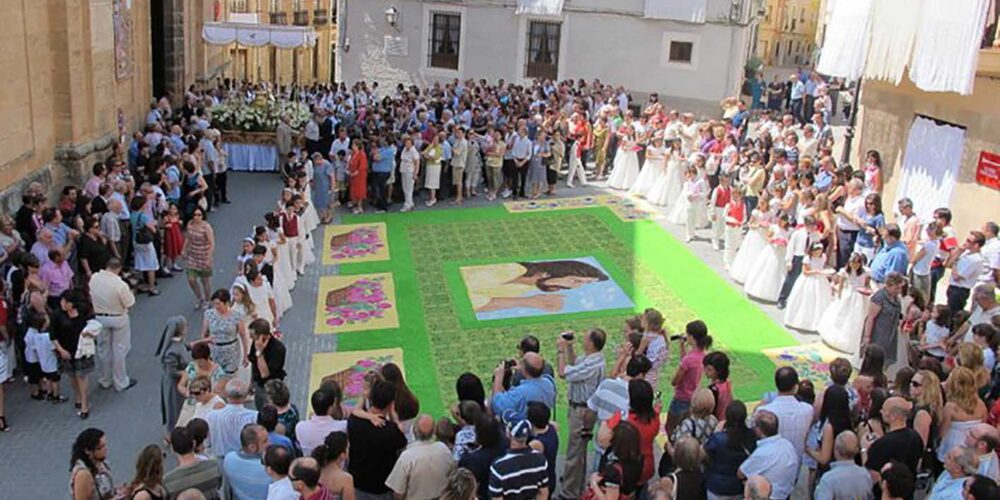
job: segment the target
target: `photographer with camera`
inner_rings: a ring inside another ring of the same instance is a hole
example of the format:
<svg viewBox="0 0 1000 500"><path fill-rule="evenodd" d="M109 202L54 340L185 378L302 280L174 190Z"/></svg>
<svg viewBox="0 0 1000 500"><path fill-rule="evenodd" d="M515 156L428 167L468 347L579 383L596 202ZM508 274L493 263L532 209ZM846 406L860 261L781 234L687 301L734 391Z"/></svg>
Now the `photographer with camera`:
<svg viewBox="0 0 1000 500"><path fill-rule="evenodd" d="M516 386L520 384L524 377L516 359L522 358L529 353L540 353L540 342L538 338L533 335L529 334L523 337L519 343L518 348L518 354L517 358L512 360L512 368L509 378L509 386ZM542 373L548 375L554 379L555 373L553 366L547 361L543 361Z"/></svg>
<svg viewBox="0 0 1000 500"><path fill-rule="evenodd" d="M544 360L538 353L528 353L523 356L519 370L523 377L521 383L508 389L504 388L504 379L506 374L510 372L512 367L509 360L501 361L494 370L492 395L490 403L493 414L502 418L504 422L510 423L525 419L527 414L527 403L533 401L541 402L553 410L555 406L556 394L555 378L543 372Z"/></svg>
<svg viewBox="0 0 1000 500"><path fill-rule="evenodd" d="M561 333L557 340L559 376L567 381L568 412L567 417L569 429L565 463L561 480L560 498L578 498L582 496L587 484L587 445L593 437L593 431L597 418L597 413L589 408L587 403L604 378L605 366L605 359L602 351L607 339L606 333L597 327L588 331L582 338L584 357L577 358L574 348L575 334L571 331Z"/></svg>

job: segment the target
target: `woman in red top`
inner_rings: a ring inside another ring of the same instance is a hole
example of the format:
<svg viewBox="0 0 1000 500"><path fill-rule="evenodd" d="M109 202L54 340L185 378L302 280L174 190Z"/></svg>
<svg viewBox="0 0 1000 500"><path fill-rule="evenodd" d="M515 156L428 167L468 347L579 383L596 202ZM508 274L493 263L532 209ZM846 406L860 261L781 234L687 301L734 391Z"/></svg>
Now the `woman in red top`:
<svg viewBox="0 0 1000 500"><path fill-rule="evenodd" d="M353 214L363 213L363 207L364 201L367 197L367 184L368 162L366 154L359 139L355 139L352 143L352 149L348 167L350 200L354 205Z"/></svg>
<svg viewBox="0 0 1000 500"><path fill-rule="evenodd" d="M642 470L638 483L639 487L646 483L654 474L654 466L653 443L659 432L659 416L658 411L654 406L654 394L652 386L643 379L632 379L629 383L628 389L629 397L629 411L626 420L637 428L640 439L639 448L642 458ZM604 443L604 446L609 446L611 442L612 431L622 420L624 414L618 413L601 425L598 435L598 443Z"/></svg>

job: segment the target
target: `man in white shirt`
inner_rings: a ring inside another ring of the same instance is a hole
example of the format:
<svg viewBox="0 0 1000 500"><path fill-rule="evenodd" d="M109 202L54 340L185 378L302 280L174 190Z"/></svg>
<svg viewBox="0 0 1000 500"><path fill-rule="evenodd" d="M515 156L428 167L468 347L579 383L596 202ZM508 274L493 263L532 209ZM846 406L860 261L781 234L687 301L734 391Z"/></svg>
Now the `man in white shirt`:
<svg viewBox="0 0 1000 500"><path fill-rule="evenodd" d="M321 387L311 395L311 404L314 415L307 420L301 421L295 426L295 434L304 455L309 456L315 448L322 444L329 433L337 431L346 432L347 428L347 420L335 419L334 414L339 416L340 408L334 393Z"/></svg>
<svg viewBox="0 0 1000 500"><path fill-rule="evenodd" d="M455 203L462 203L463 199L463 180L468 151L468 142L465 137L465 132L463 128L457 127L454 133L454 143L452 147L452 157L451 161L452 175L452 180L456 190L456 196Z"/></svg>
<svg viewBox="0 0 1000 500"><path fill-rule="evenodd" d="M212 456L216 457L221 459L231 452L238 452L242 449L241 434L246 426L256 423L258 411L248 409L243 406L248 392L247 384L237 378L228 381L225 388L226 404L223 408L210 410L205 419L209 427L209 432ZM265 444L267 437L266 431L261 427Z"/></svg>
<svg viewBox="0 0 1000 500"><path fill-rule="evenodd" d="M350 141L345 128L341 127L338 132L338 134L331 144L328 154L331 161L336 161L337 157L337 152L342 150L345 151L345 159L349 162L350 155L351 151L350 146Z"/></svg>
<svg viewBox="0 0 1000 500"><path fill-rule="evenodd" d="M279 445L270 445L265 452L263 460L266 472L273 482L269 485L268 490L267 500L299 500L300 496L294 489L291 481L288 476L289 471L293 458L290 452L285 446Z"/></svg>
<svg viewBox="0 0 1000 500"><path fill-rule="evenodd" d="M126 359L131 346L131 337L129 311L135 302L135 298L126 282L121 279L122 263L118 258L110 258L104 269L92 275L89 282L90 297L96 319L102 326L102 332L97 338L96 363L98 367L98 384L103 388L114 388L119 392L124 391L136 385L136 380L127 376Z"/></svg>
<svg viewBox="0 0 1000 500"><path fill-rule="evenodd" d="M994 317L1000 316L1000 305L997 301L995 292L996 288L992 285L986 284L978 284L973 290L971 296L972 303L971 312L968 319L956 331L949 339L949 343L953 345L957 344L959 340L966 342L973 342L973 335L972 328L980 324L991 324Z"/></svg>
<svg viewBox="0 0 1000 500"><path fill-rule="evenodd" d="M797 460L800 461L804 453L806 439L813 420L813 409L811 405L798 401L795 396L799 383L799 378L795 369L791 367L779 367L775 373L775 384L779 394L770 402L759 407L755 414L765 410L774 414L778 420L778 433L794 447ZM787 495L776 497L784 499Z"/></svg>
<svg viewBox="0 0 1000 500"><path fill-rule="evenodd" d="M843 268L847 263L854 248L860 227L855 221L862 218L865 210L865 199L863 195L864 183L859 179L852 179L847 186L848 195L843 206L837 209L836 223L837 227L838 251L836 262L837 269Z"/></svg>
<svg viewBox="0 0 1000 500"><path fill-rule="evenodd" d="M739 478L746 478L756 475L762 476L768 480L771 486L770 500L784 500L790 497L798 477L801 455L792 444L778 433L779 421L775 414L766 410L758 410L754 417L754 427L758 437L757 446L753 453L739 466L738 473Z"/></svg>
<svg viewBox="0 0 1000 500"><path fill-rule="evenodd" d="M532 155L532 142L527 136L527 127L523 124L519 124L517 135L513 138L512 149L511 151L514 163L514 168L511 188L513 192L513 199L525 196L525 187L527 168Z"/></svg>
<svg viewBox="0 0 1000 500"><path fill-rule="evenodd" d="M998 235L1000 228L996 222L989 221L984 223L981 230L985 237L986 241L981 250L983 256L986 264L978 280L981 283L991 284L995 286L1000 284L1000 238Z"/></svg>
<svg viewBox="0 0 1000 500"><path fill-rule="evenodd" d="M946 292L948 307L954 315L965 308L972 289L976 284L978 279L986 265L981 250L986 242L984 234L978 231L972 231L962 247L962 251L956 258L954 253L948 265L952 268L951 280Z"/></svg>

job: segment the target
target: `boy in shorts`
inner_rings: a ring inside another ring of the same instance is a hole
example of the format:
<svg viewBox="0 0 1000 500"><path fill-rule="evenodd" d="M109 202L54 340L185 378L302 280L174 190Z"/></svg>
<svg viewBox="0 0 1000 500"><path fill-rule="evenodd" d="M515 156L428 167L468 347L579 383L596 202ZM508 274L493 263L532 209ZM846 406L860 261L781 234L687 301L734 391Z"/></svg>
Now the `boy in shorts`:
<svg viewBox="0 0 1000 500"><path fill-rule="evenodd" d="M342 200L346 198L348 184L347 183L347 163L345 150L337 150L336 157L333 163L336 184L334 187L334 201L333 206L340 206Z"/></svg>
<svg viewBox="0 0 1000 500"><path fill-rule="evenodd" d="M28 328L25 338L25 359L28 366L29 383L37 384L37 391L30 397L37 400L47 399L53 403L57 404L67 401L66 397L59 395L59 383L60 379L58 363L56 353L48 332L49 321L46 316L33 313L28 316L27 322Z"/></svg>

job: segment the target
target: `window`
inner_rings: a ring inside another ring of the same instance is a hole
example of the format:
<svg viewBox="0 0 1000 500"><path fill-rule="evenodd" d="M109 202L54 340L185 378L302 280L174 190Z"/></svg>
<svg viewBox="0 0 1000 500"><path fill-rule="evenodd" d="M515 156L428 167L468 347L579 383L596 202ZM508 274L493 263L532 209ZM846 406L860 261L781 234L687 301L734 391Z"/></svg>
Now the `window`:
<svg viewBox="0 0 1000 500"><path fill-rule="evenodd" d="M525 77L557 80L558 76L559 53L561 38L561 22L536 21L529 21L527 39Z"/></svg>
<svg viewBox="0 0 1000 500"><path fill-rule="evenodd" d="M459 66L461 16L457 13L432 12L429 38L428 67L458 70Z"/></svg>
<svg viewBox="0 0 1000 500"><path fill-rule="evenodd" d="M692 62L694 45L693 42L687 41L682 41L672 40L669 47L668 61L672 63L685 63L689 64Z"/></svg>
<svg viewBox="0 0 1000 500"><path fill-rule="evenodd" d="M249 12L247 2L246 0L231 0L230 5L230 11L234 13L245 13Z"/></svg>

